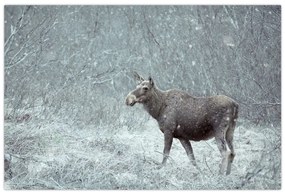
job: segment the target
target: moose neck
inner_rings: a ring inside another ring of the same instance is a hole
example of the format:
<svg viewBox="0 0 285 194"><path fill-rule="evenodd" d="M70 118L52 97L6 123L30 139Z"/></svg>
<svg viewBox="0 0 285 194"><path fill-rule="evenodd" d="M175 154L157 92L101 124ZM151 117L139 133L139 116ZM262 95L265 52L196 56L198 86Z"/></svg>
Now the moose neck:
<svg viewBox="0 0 285 194"><path fill-rule="evenodd" d="M153 91L153 94L149 100L144 103L144 107L145 109L153 118L158 119L161 113L161 112L165 106L165 96L164 92L155 87L154 86L152 93Z"/></svg>

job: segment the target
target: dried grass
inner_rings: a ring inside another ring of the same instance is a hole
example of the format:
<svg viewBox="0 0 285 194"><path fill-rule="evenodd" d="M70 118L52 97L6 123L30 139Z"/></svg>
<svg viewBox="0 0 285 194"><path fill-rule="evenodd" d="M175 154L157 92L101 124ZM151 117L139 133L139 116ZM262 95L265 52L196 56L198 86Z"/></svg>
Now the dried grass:
<svg viewBox="0 0 285 194"><path fill-rule="evenodd" d="M11 167L12 177L5 182L6 189L128 189L140 190L145 189L181 190L190 189L281 189L281 153L279 133L280 129L254 127L248 124L247 126L241 125L236 129L235 142L237 155L233 165L232 174L228 176L222 176L218 175L220 159L219 153L213 140L206 142L194 142L193 146L198 165L202 170L201 174L192 166L178 141L174 141L170 156L172 158L165 168L158 169L158 164L162 157L160 153L163 145L163 137L152 119L148 121L143 125L130 127L122 126L118 129L114 126L87 126L81 129L59 121L49 122L35 122L31 120L22 124L5 122L5 153L12 155Z"/></svg>

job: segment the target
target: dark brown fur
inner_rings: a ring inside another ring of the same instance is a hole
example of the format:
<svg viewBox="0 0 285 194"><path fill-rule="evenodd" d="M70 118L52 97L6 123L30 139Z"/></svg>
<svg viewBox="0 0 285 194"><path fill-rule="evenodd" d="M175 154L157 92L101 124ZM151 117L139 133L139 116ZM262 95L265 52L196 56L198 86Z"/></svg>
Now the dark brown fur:
<svg viewBox="0 0 285 194"><path fill-rule="evenodd" d="M233 135L237 117L238 117L238 104L229 97L221 95L204 98L194 97L183 91L174 89L166 91L162 91L157 88L151 78L145 80L136 73L136 77L140 82L136 89L129 93L126 99L126 104L132 106L136 103L142 103L147 112L158 122L160 129L164 134L164 156L162 162L163 166L166 162L172 145L173 138L179 139L185 150L189 158L195 166L197 166L194 157L192 147L189 140L195 141L206 140L214 137L217 143L219 149L222 155L222 162L220 170L222 174L226 169L226 174L230 174L231 167L235 154L232 141L233 141ZM226 150L228 145L230 153Z"/></svg>

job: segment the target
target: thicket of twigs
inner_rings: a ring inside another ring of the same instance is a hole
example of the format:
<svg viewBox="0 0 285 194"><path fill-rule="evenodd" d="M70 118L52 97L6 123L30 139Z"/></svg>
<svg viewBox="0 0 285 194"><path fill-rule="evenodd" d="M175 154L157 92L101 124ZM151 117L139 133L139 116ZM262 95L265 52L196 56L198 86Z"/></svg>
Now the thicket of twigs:
<svg viewBox="0 0 285 194"><path fill-rule="evenodd" d="M281 159L281 127L281 6L4 6L5 22L4 65L5 81L4 106L4 138L7 169L5 176L7 188L16 189L277 189L281 187L280 163ZM165 169L158 170L155 163L160 162L163 142L162 136L155 124L148 124L150 119L143 110L137 107L132 109L125 107L125 96L136 86L131 74L134 70L145 76L151 75L160 89L180 88L196 96L206 96L218 94L228 95L240 103L239 125L235 133L235 144L237 148L237 154L232 174L225 179L217 174L220 157L213 141L195 143L193 149L205 174L199 174L189 163L180 145L175 143L171 161Z"/></svg>

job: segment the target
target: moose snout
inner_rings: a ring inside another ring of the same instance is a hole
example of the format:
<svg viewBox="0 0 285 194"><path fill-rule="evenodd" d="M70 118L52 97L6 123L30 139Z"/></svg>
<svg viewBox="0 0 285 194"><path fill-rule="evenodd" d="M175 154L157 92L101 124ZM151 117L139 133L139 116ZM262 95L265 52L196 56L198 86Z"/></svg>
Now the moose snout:
<svg viewBox="0 0 285 194"><path fill-rule="evenodd" d="M126 98L126 105L131 106L133 106L136 102L136 96L132 94L129 94Z"/></svg>

